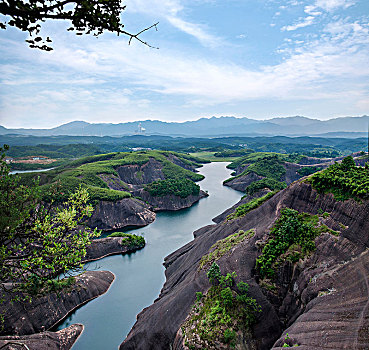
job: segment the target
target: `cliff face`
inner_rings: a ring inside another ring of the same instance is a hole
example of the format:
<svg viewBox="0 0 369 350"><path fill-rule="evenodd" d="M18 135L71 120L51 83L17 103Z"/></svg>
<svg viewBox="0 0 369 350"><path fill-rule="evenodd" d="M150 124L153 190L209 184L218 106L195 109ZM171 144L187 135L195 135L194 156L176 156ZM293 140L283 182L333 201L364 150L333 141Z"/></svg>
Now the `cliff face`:
<svg viewBox="0 0 369 350"><path fill-rule="evenodd" d="M253 173L245 174L247 175L242 175L233 179L232 180L225 183L224 185L232 188L239 191L244 192L246 191L246 188L254 182L263 179L263 177L256 174L252 172Z"/></svg>
<svg viewBox="0 0 369 350"><path fill-rule="evenodd" d="M165 178L162 169L162 163L156 160L151 158L149 161L141 166L139 165L126 165L118 167L117 169L120 179L125 182L129 184L136 185L141 185L150 183L157 180L162 180Z"/></svg>
<svg viewBox="0 0 369 350"><path fill-rule="evenodd" d="M86 250L86 255L83 262L86 262L100 259L110 255L121 254L132 252L142 248L142 246L132 246L122 245L123 237L107 237L105 238L101 238L93 240Z"/></svg>
<svg viewBox="0 0 369 350"><path fill-rule="evenodd" d="M158 299L138 315L137 321L125 341L121 344L120 349L162 349L171 346L176 350L185 348L179 330L194 303L196 292L206 292L210 286L205 271L199 268L199 262L202 256L208 253L213 243L241 230L255 229L255 235L234 247L229 254L224 255L217 262L223 272L236 272L239 280L247 282L250 286L249 292L261 306L262 311L252 329L253 339L253 347L257 349L270 349L275 342L275 349L284 344L284 338L280 336L285 328L294 342L305 349L320 348L345 349L350 341L358 346L351 349L369 348L368 325L368 254L366 250L369 246L369 202L358 203L352 200L341 202L335 201L332 195L318 195L309 184L299 182L280 192L256 209L237 219L207 226L195 232L195 239L169 256L165 259L166 275L166 282ZM284 263L277 272L277 291L272 293L259 285L259 278L255 273L255 260L260 254L260 244L267 241L270 229L284 207L292 208L301 212L316 214L321 211L330 213L323 223L330 228L340 232L339 237L325 232L316 238L316 251L298 264ZM342 334L351 334L343 343L339 330L344 330ZM238 348L251 348L251 343L246 343ZM354 308L347 305L349 300L355 301ZM323 320L318 322L320 315Z"/></svg>
<svg viewBox="0 0 369 350"><path fill-rule="evenodd" d="M209 195L202 190L198 195L190 195L184 198L178 196L172 195L159 196L155 197L150 195L151 194L144 190L139 190L141 191L136 192L139 197L148 202L152 205L155 212L164 210L171 211L179 210L185 208L191 207L194 203L198 202L201 198L205 198Z"/></svg>
<svg viewBox="0 0 369 350"><path fill-rule="evenodd" d="M11 303L6 301L1 306L0 312L5 315L4 323L4 327L0 334L21 335L28 335L48 330L58 323L69 313L83 304L105 293L109 288L114 279L114 274L108 271L90 271L76 277L75 284L57 293L56 292L42 296L36 296L32 298L31 302L15 302Z"/></svg>
<svg viewBox="0 0 369 350"><path fill-rule="evenodd" d="M99 176L107 185L110 189L130 192L132 195L141 198L127 198L116 202L100 201L96 207L92 217L87 221L88 226L97 228L106 231L120 229L131 226L142 227L151 223L156 219L155 211L164 210L177 210L189 207L207 195L202 190L198 196L191 195L185 198L172 195L168 195L160 197L151 196L148 192L143 189L145 184L148 184L158 180L164 180L163 163L151 157L147 162L142 165L135 164L119 166L116 170L119 176L108 174L100 174ZM187 170L195 171L194 166L186 164L173 154L168 154L167 159L173 163Z"/></svg>
<svg viewBox="0 0 369 350"><path fill-rule="evenodd" d="M96 227L103 230L114 230L123 228L129 226L135 226L140 227L145 226L151 223L155 220L156 215L146 203L134 198L128 198L115 202L101 201L97 206L92 216L88 221L88 225L91 227Z"/></svg>

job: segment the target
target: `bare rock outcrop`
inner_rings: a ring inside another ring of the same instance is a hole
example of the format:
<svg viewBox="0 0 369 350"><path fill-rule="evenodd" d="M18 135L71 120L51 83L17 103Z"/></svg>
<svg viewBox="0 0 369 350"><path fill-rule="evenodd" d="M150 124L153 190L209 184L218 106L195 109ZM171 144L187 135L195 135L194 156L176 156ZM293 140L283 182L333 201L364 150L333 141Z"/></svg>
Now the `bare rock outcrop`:
<svg viewBox="0 0 369 350"><path fill-rule="evenodd" d="M153 159L155 158L150 158L148 162L142 165L133 164L131 165L127 165L121 166L116 169L119 175L120 179L129 184L136 185L141 185L150 183L157 180L164 180L165 178L164 174L162 170L163 165L160 161Z"/></svg>
<svg viewBox="0 0 369 350"><path fill-rule="evenodd" d="M50 329L64 318L75 309L89 301L107 292L115 277L114 274L108 271L89 271L77 276L75 284L57 293L55 292L42 296L34 296L30 302L14 302L6 301L2 304L0 310L4 317L4 327L0 334L3 335L28 335L41 332Z"/></svg>
<svg viewBox="0 0 369 350"><path fill-rule="evenodd" d="M254 182L263 179L263 176L258 175L253 172L244 175L242 175L224 183L225 186L228 186L236 190L243 192L245 192L246 188Z"/></svg>
<svg viewBox="0 0 369 350"><path fill-rule="evenodd" d="M195 232L195 239L165 258L166 282L157 300L138 315L136 323L124 342L120 345L120 350L133 349L162 349L171 347L175 350L183 349L183 343L177 333L188 314L195 300L195 292L206 292L210 286L205 271L199 268L199 262L202 256L208 253L214 243L240 230L255 229L255 236L234 247L230 254L226 254L217 261L222 271L229 272L235 271L239 279L248 283L250 287L249 292L262 307L262 311L252 329L254 344L258 349L270 349L280 337L283 330L289 327L290 332L299 344L307 344L304 349L321 348L312 344L325 344L333 348L341 340L339 319L350 334L349 340L360 349L369 348L369 341L367 323L368 301L367 272L367 250L369 246L369 201L360 203L350 200L343 202L336 201L331 194L318 195L308 183L298 182L280 192L256 209L237 219L207 226ZM314 214L323 211L331 214L325 220L324 224L334 230L340 231L339 237L329 233L321 234L316 240L316 251L304 260L295 265L289 264L282 265L278 271L277 294L272 294L259 284L259 278L255 272L255 260L260 254L259 243L267 240L270 229L284 207L288 207L303 212ZM302 329L306 324L306 337L297 338L296 334ZM331 326L332 330L325 339L323 330ZM324 323L319 323L317 318L322 313ZM350 288L353 292L356 285L357 291L349 298ZM328 295L332 290L338 293L335 300L333 291L332 296ZM351 309L348 304L350 300L355 304ZM323 337L320 343L312 338ZM349 325L352 320L351 331ZM279 342L274 346L281 346ZM338 270L340 279L336 274Z"/></svg>
<svg viewBox="0 0 369 350"><path fill-rule="evenodd" d="M175 195L155 196L150 195L150 193L142 189L142 190L138 191L137 195L145 201L149 202L152 205L155 212L164 210L169 211L174 211L190 207L201 199L206 197L209 195L201 189L198 195L190 195L184 198Z"/></svg>
<svg viewBox="0 0 369 350"><path fill-rule="evenodd" d="M47 331L35 334L30 335L18 336L0 336L0 348L4 350L27 350L25 349L34 350L69 350L82 332L83 330L83 325L79 324L75 324L68 327L57 332L53 332Z"/></svg>
<svg viewBox="0 0 369 350"><path fill-rule="evenodd" d="M83 261L86 262L96 260L112 255L128 253L133 252L137 250L142 248L144 246L130 246L122 245L123 237L107 237L105 238L101 238L93 240L86 250L86 255Z"/></svg>
<svg viewBox="0 0 369 350"><path fill-rule="evenodd" d="M142 227L151 223L155 220L156 214L152 211L150 206L143 202L135 198L126 198L116 202L104 201L99 202L92 216L88 221L88 225L91 227L96 227L105 231L120 229L130 226Z"/></svg>

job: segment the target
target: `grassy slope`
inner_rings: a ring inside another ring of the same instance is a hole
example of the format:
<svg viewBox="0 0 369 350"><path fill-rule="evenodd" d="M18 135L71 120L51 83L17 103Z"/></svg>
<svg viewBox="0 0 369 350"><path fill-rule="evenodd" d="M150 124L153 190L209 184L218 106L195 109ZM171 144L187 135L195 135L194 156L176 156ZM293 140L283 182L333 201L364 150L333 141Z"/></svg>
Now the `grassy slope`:
<svg viewBox="0 0 369 350"><path fill-rule="evenodd" d="M192 172L177 165L168 160L169 152L149 151L140 151L138 152L122 152L103 154L93 156L83 157L42 175L41 182L41 186L45 194L53 185L58 184L57 191L52 196L53 199L62 200L67 198L69 193L74 191L79 186L87 187L92 200L102 200L115 201L132 196L127 192L108 189L108 185L97 175L104 174L118 175L116 168L120 166L132 164L143 165L152 157L163 164L163 173L167 179L189 179L193 181L203 180L203 176ZM187 165L200 166L201 159L175 153L176 156ZM21 175L25 184L39 174L37 173Z"/></svg>

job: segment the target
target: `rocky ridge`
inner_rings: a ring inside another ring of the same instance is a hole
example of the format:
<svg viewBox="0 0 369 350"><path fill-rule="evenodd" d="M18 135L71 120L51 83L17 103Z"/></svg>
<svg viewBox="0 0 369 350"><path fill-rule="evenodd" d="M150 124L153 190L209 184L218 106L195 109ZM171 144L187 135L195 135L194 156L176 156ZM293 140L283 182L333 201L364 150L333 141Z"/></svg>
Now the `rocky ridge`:
<svg viewBox="0 0 369 350"><path fill-rule="evenodd" d="M369 347L368 327L369 313L367 300L369 295L367 280L369 263L367 250L369 246L369 201L360 203L350 200L343 202L336 201L331 194L318 195L309 184L300 181L292 184L256 209L239 218L204 227L194 233L195 239L169 256L165 259L166 275L166 282L158 299L138 315L137 321L125 341L121 344L120 349L160 349L172 346L176 350L186 348L179 330L190 311L195 299L195 292L206 292L210 286L205 271L199 268L199 262L202 256L208 253L214 243L240 230L255 229L256 235L232 248L231 252L217 261L222 271L229 272L235 271L239 279L248 283L250 287L250 293L261 306L262 312L252 330L254 341L237 345L237 349L261 349L280 348L286 342L304 349L318 348L353 349L364 349ZM277 275L276 290L272 292L265 287L255 271L255 260L260 254L260 248L268 238L270 229L284 207L315 215L322 211L330 214L323 221L329 231L315 238L316 249L314 253L295 264L287 262L278 268ZM338 231L339 235L333 235L329 229ZM323 323L317 321L318 315L322 315ZM354 303L354 307L350 307L350 300ZM347 335L347 342L341 339Z"/></svg>
<svg viewBox="0 0 369 350"><path fill-rule="evenodd" d="M34 296L30 302L6 302L1 305L1 313L5 315L4 322L4 326L0 334L3 335L9 334L22 336L49 330L72 311L87 302L107 292L115 277L114 274L108 271L89 271L75 277L76 280L74 284L58 292L54 292L39 296Z"/></svg>
<svg viewBox="0 0 369 350"><path fill-rule="evenodd" d="M202 198L207 196L206 192L200 191L199 195L191 195L184 198L175 195L153 196L143 188L146 185L158 180L165 180L165 175L163 169L163 163L151 157L147 162L142 165L136 164L123 165L116 168L118 176L110 174L100 174L99 176L107 185L110 189L129 192L137 198L132 197L113 202L109 201L100 201L97 206L92 216L88 221L88 225L106 231L120 229L133 226L138 227L146 226L154 221L156 216L155 212L163 210L180 210L191 206ZM196 167L185 163L174 154L168 153L166 157L170 162L186 170L197 172Z"/></svg>
<svg viewBox="0 0 369 350"><path fill-rule="evenodd" d="M26 349L33 350L69 350L82 332L84 327L80 324L75 324L57 332L44 331L40 333L34 334L27 336L0 336L0 348L6 350L22 350Z"/></svg>

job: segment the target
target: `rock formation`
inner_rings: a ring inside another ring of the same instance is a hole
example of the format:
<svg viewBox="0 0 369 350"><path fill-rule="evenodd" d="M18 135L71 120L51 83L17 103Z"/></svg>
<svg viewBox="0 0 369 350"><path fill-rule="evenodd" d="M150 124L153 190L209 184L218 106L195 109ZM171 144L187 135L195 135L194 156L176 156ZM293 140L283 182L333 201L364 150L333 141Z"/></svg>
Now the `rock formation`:
<svg viewBox="0 0 369 350"><path fill-rule="evenodd" d="M189 313L194 302L196 292L206 292L210 286L204 269L199 269L199 262L202 256L208 253L214 243L240 230L255 229L255 235L232 248L232 250L217 261L222 271L229 272L235 271L239 279L249 284L251 296L261 305L262 311L252 329L253 340L245 344L238 344L236 348L243 349L278 349L285 344L297 345L302 349L367 349L369 345L368 326L369 315L368 302L369 292L368 277L369 255L367 250L369 246L369 201L359 203L352 200L341 202L336 201L331 194L319 195L308 183L296 182L244 216L230 221L224 221L215 225L209 225L196 231L194 240L170 255L165 259L166 281L158 299L138 315L136 323L124 342L120 345L120 350L133 349L162 349L171 347L175 350L186 349L179 329ZM323 212L330 213L323 220L329 231L315 238L316 250L304 259L294 264L287 261L279 267L277 274L276 291L270 291L261 284L255 269L255 260L261 253L260 248L268 238L270 229L284 207L312 214ZM329 229L337 231L339 235L330 234Z"/></svg>
<svg viewBox="0 0 369 350"><path fill-rule="evenodd" d="M13 335L28 335L48 330L58 323L72 311L87 302L107 292L114 279L114 274L108 271L89 271L77 276L74 284L58 292L49 293L43 296L34 296L30 302L15 302L11 303L6 301L1 306L0 312L5 315L4 320L4 327L0 334Z"/></svg>
<svg viewBox="0 0 369 350"><path fill-rule="evenodd" d="M69 350L82 332L83 330L83 325L79 324L75 324L57 332L53 332L47 331L35 334L30 335L18 336L0 336L0 348L6 350L23 350L27 349L32 350Z"/></svg>

